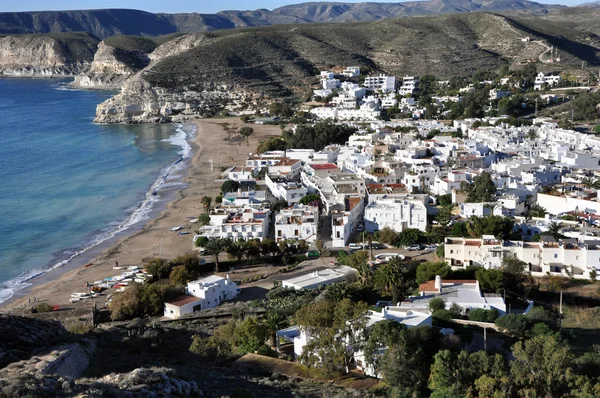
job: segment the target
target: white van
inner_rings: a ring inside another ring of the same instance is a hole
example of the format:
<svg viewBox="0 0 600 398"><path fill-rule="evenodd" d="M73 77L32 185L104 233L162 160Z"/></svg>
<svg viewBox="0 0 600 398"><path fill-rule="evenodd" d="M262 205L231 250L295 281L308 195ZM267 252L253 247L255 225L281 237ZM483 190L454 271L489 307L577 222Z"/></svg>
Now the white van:
<svg viewBox="0 0 600 398"><path fill-rule="evenodd" d="M358 250L362 249L362 246L360 244L352 243L351 243L347 246L352 250Z"/></svg>

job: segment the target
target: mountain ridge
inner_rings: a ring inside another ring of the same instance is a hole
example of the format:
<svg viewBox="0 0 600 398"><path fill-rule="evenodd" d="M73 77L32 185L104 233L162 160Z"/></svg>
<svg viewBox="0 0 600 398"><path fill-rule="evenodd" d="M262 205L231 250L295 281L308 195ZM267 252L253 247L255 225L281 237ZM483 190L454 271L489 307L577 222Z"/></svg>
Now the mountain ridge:
<svg viewBox="0 0 600 398"><path fill-rule="evenodd" d="M131 9L106 9L55 11L9 12L0 13L0 34L48 33L71 32L87 32L101 39L116 35L157 36L180 32L185 33L199 33L243 27L328 22L367 22L390 18L484 11L490 12L505 11L524 11L545 14L548 10L565 7L558 5L543 4L527 0L428 0L391 3L366 2L362 3L327 2L311 2L288 5L270 10L266 9L248 10L225 10L214 14L200 13L154 13Z"/></svg>

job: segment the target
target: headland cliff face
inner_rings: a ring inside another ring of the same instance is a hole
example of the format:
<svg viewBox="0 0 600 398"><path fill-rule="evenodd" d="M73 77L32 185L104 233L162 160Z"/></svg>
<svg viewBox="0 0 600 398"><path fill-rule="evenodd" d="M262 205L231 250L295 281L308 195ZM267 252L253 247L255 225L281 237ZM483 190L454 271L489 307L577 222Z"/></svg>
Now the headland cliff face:
<svg viewBox="0 0 600 398"><path fill-rule="evenodd" d="M81 73L89 68L93 50L83 51L81 56L75 56L58 41L50 37L32 35L20 37L8 36L0 38L0 76L13 77L49 77L70 76Z"/></svg>

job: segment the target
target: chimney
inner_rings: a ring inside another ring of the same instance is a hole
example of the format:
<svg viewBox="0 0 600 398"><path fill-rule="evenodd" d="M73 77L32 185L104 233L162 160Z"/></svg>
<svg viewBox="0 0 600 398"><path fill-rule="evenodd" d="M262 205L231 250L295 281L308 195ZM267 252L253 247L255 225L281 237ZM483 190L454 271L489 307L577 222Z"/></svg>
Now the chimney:
<svg viewBox="0 0 600 398"><path fill-rule="evenodd" d="M440 294L442 291L442 280L440 276L438 275L436 275L435 282L435 286L434 284L436 291L437 289Z"/></svg>

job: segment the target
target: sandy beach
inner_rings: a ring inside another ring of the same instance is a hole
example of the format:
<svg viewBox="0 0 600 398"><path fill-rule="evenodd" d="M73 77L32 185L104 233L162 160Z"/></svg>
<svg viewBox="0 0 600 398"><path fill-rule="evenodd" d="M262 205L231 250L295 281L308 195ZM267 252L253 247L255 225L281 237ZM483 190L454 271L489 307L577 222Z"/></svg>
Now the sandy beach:
<svg viewBox="0 0 600 398"><path fill-rule="evenodd" d="M269 135L280 135L280 126L251 125L255 132L249 139L249 145L244 140L228 141L228 131L232 132L245 125L237 118L226 119L208 119L195 122L198 128L194 141L196 152L191 160L186 181L189 187L177 193L177 198L169 203L166 209L155 218L147 221L142 230L129 236L122 237L115 245L104 250L98 257L91 261L92 266L69 269L69 265L64 266L67 272L49 272L40 280L32 280L33 285L0 305L0 311L17 312L29 308L28 298L36 297L37 301L59 306L66 309L92 305L89 301L85 303L70 304L69 299L71 293L83 291L85 284L122 273L113 269L116 261L121 266L141 265L144 258L158 256L169 259L185 253L193 249L192 238L196 227L189 223L189 218L198 216L203 208L200 202L201 197L207 195L213 198L219 194L221 184L215 181L222 172L220 168L235 165L243 165L249 153L255 151L260 140ZM181 224L190 235L179 235L170 229ZM105 295L96 299L99 305L103 305L106 299ZM211 158L215 169L211 171Z"/></svg>

